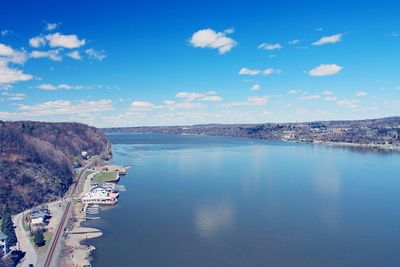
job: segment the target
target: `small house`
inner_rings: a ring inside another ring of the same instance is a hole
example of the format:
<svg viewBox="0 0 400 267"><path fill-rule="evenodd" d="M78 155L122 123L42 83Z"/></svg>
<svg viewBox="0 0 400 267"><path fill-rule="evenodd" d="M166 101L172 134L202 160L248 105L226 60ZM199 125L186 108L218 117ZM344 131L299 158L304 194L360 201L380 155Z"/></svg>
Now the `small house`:
<svg viewBox="0 0 400 267"><path fill-rule="evenodd" d="M0 230L0 249L4 251L3 252L4 256L7 252L6 244L6 240L7 236L2 232Z"/></svg>
<svg viewBox="0 0 400 267"><path fill-rule="evenodd" d="M82 151L81 153L81 157L84 159L88 159L88 152L86 151Z"/></svg>
<svg viewBox="0 0 400 267"><path fill-rule="evenodd" d="M31 215L30 217L32 226L37 225L39 225L47 223L49 218L51 217L50 212L47 205L42 205L44 206L32 208L31 211Z"/></svg>

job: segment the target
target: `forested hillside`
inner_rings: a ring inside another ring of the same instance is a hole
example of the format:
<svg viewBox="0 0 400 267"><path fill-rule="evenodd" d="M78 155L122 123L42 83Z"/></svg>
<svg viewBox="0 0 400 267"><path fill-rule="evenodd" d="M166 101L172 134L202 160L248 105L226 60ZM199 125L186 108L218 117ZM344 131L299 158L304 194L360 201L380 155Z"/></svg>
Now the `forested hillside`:
<svg viewBox="0 0 400 267"><path fill-rule="evenodd" d="M0 210L7 204L13 213L63 195L73 181L73 171L72 167L75 157L79 156L82 151L88 151L89 155L110 154L110 145L102 132L96 128L77 123L54 123L23 121L19 122L6 122L0 121Z"/></svg>

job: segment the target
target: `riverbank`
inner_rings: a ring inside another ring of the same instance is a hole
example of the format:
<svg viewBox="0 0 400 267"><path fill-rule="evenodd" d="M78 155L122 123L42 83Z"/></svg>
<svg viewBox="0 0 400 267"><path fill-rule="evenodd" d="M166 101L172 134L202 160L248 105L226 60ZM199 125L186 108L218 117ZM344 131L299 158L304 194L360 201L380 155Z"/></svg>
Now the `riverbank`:
<svg viewBox="0 0 400 267"><path fill-rule="evenodd" d="M90 266L91 258L91 252L95 250L96 247L88 245L87 241L90 239L99 237L103 235L101 231L97 229L82 226L82 222L86 221L87 217L85 204L81 200L84 195L88 192L90 192L93 187L98 184L94 179L94 176L103 172L109 172L109 169L122 169L121 173L122 175L126 174L126 169L121 166L111 165L105 165L105 162L101 162L89 170L88 170L84 177L85 178L80 188L79 194L76 195L76 201L72 212L71 219L68 225L65 239L60 259L60 266L67 267ZM118 179L120 173L117 172ZM115 182L119 180L113 180Z"/></svg>
<svg viewBox="0 0 400 267"><path fill-rule="evenodd" d="M79 203L79 205L76 205L73 211L73 215L72 225L69 225L70 229L67 234L65 241L60 263L60 267L90 266L91 259L90 256L91 252L96 248L93 246L88 246L85 241L89 239L98 237L102 236L102 232L99 230L94 228L82 227L81 224L84 220L84 216L82 212L83 208L83 204Z"/></svg>

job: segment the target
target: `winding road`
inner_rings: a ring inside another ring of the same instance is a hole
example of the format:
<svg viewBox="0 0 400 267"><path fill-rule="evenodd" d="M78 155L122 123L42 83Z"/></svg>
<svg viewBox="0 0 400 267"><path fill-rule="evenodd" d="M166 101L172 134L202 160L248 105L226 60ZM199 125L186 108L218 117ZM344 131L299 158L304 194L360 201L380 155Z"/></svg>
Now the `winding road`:
<svg viewBox="0 0 400 267"><path fill-rule="evenodd" d="M32 265L36 266L38 258L36 251L31 242L23 227L23 220L24 214L25 214L29 211L25 211L18 214L13 217L13 222L16 226L15 230L18 241L18 245L20 250L25 252L26 253L24 257L18 266L25 267L29 267L29 264L34 264Z"/></svg>

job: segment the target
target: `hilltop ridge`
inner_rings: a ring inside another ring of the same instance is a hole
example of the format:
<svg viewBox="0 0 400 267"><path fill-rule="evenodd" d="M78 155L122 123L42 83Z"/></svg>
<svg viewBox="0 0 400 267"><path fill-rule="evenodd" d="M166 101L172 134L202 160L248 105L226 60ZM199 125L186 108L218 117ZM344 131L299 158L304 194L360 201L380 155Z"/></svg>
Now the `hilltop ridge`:
<svg viewBox="0 0 400 267"><path fill-rule="evenodd" d="M72 166L75 158L80 155L82 151L87 151L89 155L110 155L110 144L101 130L79 123L56 123L25 121L8 122L0 121L0 210L7 204L13 212L18 212L33 206L62 196L73 182L73 170Z"/></svg>

